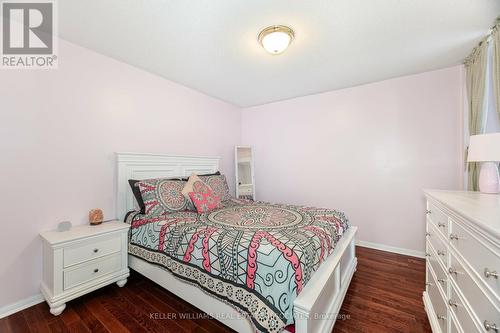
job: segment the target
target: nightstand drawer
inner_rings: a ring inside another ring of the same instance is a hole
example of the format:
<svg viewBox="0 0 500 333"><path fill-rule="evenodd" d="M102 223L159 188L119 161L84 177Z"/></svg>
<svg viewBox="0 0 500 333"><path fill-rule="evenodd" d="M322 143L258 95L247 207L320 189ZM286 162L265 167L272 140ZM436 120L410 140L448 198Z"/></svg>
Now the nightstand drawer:
<svg viewBox="0 0 500 333"><path fill-rule="evenodd" d="M64 290L67 290L79 285L113 272L119 271L121 267L122 256L121 253L111 255L85 263L81 265L70 268L64 271Z"/></svg>
<svg viewBox="0 0 500 333"><path fill-rule="evenodd" d="M79 264L83 262L121 251L121 239L119 233L117 235L98 237L90 241L64 248L64 267Z"/></svg>

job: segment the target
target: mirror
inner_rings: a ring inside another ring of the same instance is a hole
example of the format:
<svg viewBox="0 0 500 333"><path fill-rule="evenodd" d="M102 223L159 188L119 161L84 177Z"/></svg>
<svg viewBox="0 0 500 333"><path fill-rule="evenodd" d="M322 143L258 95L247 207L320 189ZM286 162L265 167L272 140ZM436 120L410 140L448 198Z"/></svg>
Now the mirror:
<svg viewBox="0 0 500 333"><path fill-rule="evenodd" d="M252 147L236 146L235 148L235 152L236 194L236 198L255 200L255 192L253 160Z"/></svg>

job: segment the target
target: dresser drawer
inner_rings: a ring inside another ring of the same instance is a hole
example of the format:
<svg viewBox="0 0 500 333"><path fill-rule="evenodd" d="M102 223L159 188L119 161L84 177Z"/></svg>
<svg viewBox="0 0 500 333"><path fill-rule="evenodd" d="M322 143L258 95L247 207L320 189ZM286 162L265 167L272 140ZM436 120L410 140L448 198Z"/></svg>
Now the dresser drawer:
<svg viewBox="0 0 500 333"><path fill-rule="evenodd" d="M441 265L438 260L437 255L432 248L433 247L428 246L428 255L429 253L427 264L431 266L433 270L437 280L439 286L441 287L444 294L447 295L448 275L448 274Z"/></svg>
<svg viewBox="0 0 500 333"><path fill-rule="evenodd" d="M448 318L447 307L444 299L438 287L438 283L432 274L428 270L428 276L429 282L427 286L427 291L434 310L434 315L437 319L442 333L447 333L447 326Z"/></svg>
<svg viewBox="0 0 500 333"><path fill-rule="evenodd" d="M89 282L102 276L118 271L122 268L121 265L122 257L120 253L117 253L101 258L93 260L77 266L72 267L64 271L64 290L70 289L84 283Z"/></svg>
<svg viewBox="0 0 500 333"><path fill-rule="evenodd" d="M461 225L454 221L453 220L450 238L450 242L452 245L469 264L472 268L491 289L499 301L500 299L500 278L496 278L491 275L487 276L486 270L490 272L496 272L500 275L500 257L491 250L485 245L487 241L483 240L472 231L470 231Z"/></svg>
<svg viewBox="0 0 500 333"><path fill-rule="evenodd" d="M458 327L458 325L454 318L452 317L450 321L450 333L462 333L462 332Z"/></svg>
<svg viewBox="0 0 500 333"><path fill-rule="evenodd" d="M470 275L454 255L452 253L449 273L453 281L454 281L477 317L482 323L486 320L489 322L495 323L500 327L500 309L496 308L496 307L481 290L477 284L475 283Z"/></svg>
<svg viewBox="0 0 500 333"><path fill-rule="evenodd" d="M451 283L450 291L449 306L453 313L456 317L463 332L467 333L470 332L480 332L476 326L472 317L466 308L461 298L452 284ZM452 328L451 332L454 332Z"/></svg>
<svg viewBox="0 0 500 333"><path fill-rule="evenodd" d="M69 246L64 248L63 257L64 267L75 265L90 260L121 251L121 236L117 234L115 235L108 235L94 238L84 242Z"/></svg>
<svg viewBox="0 0 500 333"><path fill-rule="evenodd" d="M435 253L437 258L444 267L448 267L448 251L447 246L439 235L436 227L431 224L428 224L428 233L427 240L429 241L436 253Z"/></svg>
<svg viewBox="0 0 500 333"><path fill-rule="evenodd" d="M447 240L449 225L448 216L443 212L435 205L431 202L428 202L427 205L428 209L427 210L427 219L431 222L429 223L433 224L442 234Z"/></svg>

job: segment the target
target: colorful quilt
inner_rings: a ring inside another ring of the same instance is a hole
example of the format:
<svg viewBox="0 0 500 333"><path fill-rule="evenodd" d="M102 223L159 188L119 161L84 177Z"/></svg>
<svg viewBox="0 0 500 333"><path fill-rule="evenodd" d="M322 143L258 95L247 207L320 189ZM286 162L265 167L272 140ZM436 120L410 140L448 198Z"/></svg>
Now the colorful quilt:
<svg viewBox="0 0 500 333"><path fill-rule="evenodd" d="M199 287L236 308L251 319L257 330L264 332L279 332L286 326L293 323L293 301L307 284L312 275L333 250L337 242L349 226L344 214L335 210L258 202L240 199L232 199L223 202L221 208L208 213L199 214L189 211L171 213L157 217L149 217L136 212L129 214L126 220L131 226L129 253L152 263L160 265L178 277Z"/></svg>

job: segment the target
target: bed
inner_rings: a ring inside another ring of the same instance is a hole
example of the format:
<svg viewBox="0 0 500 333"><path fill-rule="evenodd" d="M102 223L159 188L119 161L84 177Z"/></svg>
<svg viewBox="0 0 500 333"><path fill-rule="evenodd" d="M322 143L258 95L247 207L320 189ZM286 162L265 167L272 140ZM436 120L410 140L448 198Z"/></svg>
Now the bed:
<svg viewBox="0 0 500 333"><path fill-rule="evenodd" d="M138 179L187 176L192 173L210 173L219 170L219 158L122 153L118 153L117 210L122 219L128 210L126 222L131 224L129 248L129 267L140 273L239 332L279 332L293 323L296 332L327 332L332 329L357 263L354 250L354 238L357 228L350 225L342 212L329 209L266 203L234 198L223 202L221 207L209 213L198 214L189 210L153 217L134 211L134 200L127 182L128 178Z"/></svg>

